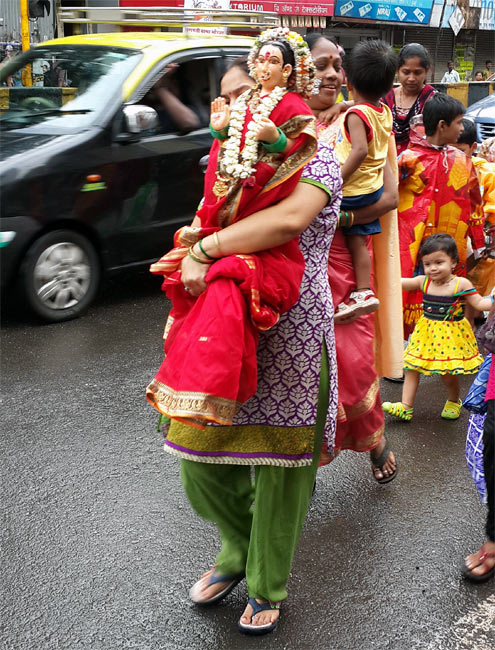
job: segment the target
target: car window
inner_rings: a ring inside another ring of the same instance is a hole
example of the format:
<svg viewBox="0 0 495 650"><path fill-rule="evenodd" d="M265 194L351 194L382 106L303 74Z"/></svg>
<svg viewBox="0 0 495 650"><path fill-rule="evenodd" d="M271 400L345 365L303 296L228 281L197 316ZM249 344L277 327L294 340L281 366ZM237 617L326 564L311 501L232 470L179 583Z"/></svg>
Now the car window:
<svg viewBox="0 0 495 650"><path fill-rule="evenodd" d="M157 111L159 119L159 126L157 130L161 133L184 133L195 129L207 127L209 122L211 102L217 92L218 82L217 62L221 56L209 53L207 57L201 57L177 59L163 67L153 76L153 85L148 89L150 81L143 83L143 91L135 95L135 101L152 107Z"/></svg>
<svg viewBox="0 0 495 650"><path fill-rule="evenodd" d="M105 110L109 98L120 90L123 82L142 57L141 52L131 49L88 46L59 45L34 48L8 62L0 71L0 85L8 87L8 105L0 116L1 129L20 129L34 126L62 133L75 132L91 124L99 113Z"/></svg>

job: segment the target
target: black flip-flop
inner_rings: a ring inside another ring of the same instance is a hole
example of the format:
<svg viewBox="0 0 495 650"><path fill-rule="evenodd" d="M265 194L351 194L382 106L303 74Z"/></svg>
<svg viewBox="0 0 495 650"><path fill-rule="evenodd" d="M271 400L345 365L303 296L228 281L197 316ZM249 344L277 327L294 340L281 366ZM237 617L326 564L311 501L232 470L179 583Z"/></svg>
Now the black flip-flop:
<svg viewBox="0 0 495 650"><path fill-rule="evenodd" d="M370 451L370 458L373 470L373 476L376 481L381 484L387 483L391 481L396 477L398 470L396 462L396 467L395 471L391 474L380 479L376 478L374 470L376 468L383 472L383 465L387 462L389 455L391 451L387 441L382 452L378 458L374 458Z"/></svg>

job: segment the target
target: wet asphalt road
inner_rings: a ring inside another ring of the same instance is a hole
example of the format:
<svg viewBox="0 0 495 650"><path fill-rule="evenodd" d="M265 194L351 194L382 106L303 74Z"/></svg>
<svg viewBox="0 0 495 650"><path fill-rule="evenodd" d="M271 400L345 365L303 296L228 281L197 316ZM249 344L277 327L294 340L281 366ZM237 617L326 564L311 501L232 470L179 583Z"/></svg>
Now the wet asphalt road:
<svg viewBox="0 0 495 650"><path fill-rule="evenodd" d="M1 345L2 363L2 567L1 644L7 650L166 650L306 649L365 650L455 649L492 650L495 645L495 581L475 587L460 580L459 566L464 555L475 550L483 540L484 511L467 470L463 454L467 416L452 424L439 418L444 398L435 379L421 383L414 422L388 425L387 434L398 457L400 472L395 482L383 487L372 480L367 455L346 452L318 474L318 485L300 542L279 629L272 635L252 640L237 633L236 623L247 597L243 583L221 604L211 609L197 609L188 602L187 589L212 562L217 548L215 530L192 513L179 484L178 461L162 452L154 413L144 400L144 389L160 362L162 329L167 309L155 280L145 274L112 280L84 318L61 325L37 326L21 315L4 314ZM382 398L398 400L401 387L384 382Z"/></svg>

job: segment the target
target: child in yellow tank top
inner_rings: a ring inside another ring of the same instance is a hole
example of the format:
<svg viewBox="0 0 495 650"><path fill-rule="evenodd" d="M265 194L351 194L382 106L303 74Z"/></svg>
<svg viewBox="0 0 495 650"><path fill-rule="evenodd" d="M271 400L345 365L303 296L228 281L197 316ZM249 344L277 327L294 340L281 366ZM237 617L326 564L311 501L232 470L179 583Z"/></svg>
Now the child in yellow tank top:
<svg viewBox="0 0 495 650"><path fill-rule="evenodd" d="M363 225L352 225L354 218L352 210L370 205L378 201L383 191L383 171L386 163L389 139L392 129L393 120L391 110L379 100L392 86L397 64L396 54L384 41L361 41L353 48L344 65L348 81L348 87L353 96L354 104L346 113L335 147L335 151L341 164L341 172L344 183L341 210L341 221L350 225L344 230L353 262L357 289L350 294L348 301L340 304L335 316L335 322L345 321L351 314L359 316L378 310L379 302L371 288L371 261L366 243L367 236L381 232L379 220Z"/></svg>

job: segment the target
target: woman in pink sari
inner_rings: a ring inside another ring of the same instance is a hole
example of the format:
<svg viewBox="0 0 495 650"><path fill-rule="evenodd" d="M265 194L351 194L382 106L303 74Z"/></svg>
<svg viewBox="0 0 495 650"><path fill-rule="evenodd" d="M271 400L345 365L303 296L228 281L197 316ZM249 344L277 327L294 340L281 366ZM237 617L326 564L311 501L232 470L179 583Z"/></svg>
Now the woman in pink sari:
<svg viewBox="0 0 495 650"><path fill-rule="evenodd" d="M335 334L337 353L339 399L335 448L335 455L345 448L355 451L369 451L374 478L381 483L390 482L396 475L395 457L388 446L384 433L384 418L382 412L378 376L375 368L379 360L375 358L375 316L371 314L359 318L351 317L341 324L335 325ZM307 39L316 68L317 79L321 81L317 93L308 102L316 118L319 141L332 145L337 135L343 115L334 122L328 125L328 113L336 115L338 111L329 111L336 103L344 78L341 56L337 45L320 34L310 34ZM341 229L337 229L331 246L329 260L329 279L335 306L344 301L355 286L355 281L352 260ZM355 211L355 222L366 223L380 217L397 206L397 180L389 163L385 171L385 190L380 200L371 206ZM386 374L402 374L402 358L396 362L388 365ZM327 464L332 459L323 452L319 465ZM400 290L399 286L397 317L400 324ZM388 325L377 318L378 327ZM386 307L383 314L387 320ZM400 350L403 344L399 341Z"/></svg>

